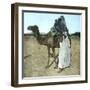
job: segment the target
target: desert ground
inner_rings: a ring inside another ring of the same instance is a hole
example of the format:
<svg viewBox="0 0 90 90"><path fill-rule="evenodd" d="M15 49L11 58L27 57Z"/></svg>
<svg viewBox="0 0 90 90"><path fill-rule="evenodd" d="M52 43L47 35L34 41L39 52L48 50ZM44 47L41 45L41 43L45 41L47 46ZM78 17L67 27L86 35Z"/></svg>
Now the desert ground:
<svg viewBox="0 0 90 90"><path fill-rule="evenodd" d="M23 76L26 77L32 77L47 76L60 76L65 75L63 76L68 75L79 75L80 73L80 38L77 36L72 36L71 39L71 55L72 53L71 58L71 66L67 68L65 68L62 72L58 73L58 69L54 69L55 63L52 64L51 67L47 68L45 68L47 64L48 58L47 47L43 45L41 45L39 44L34 36L26 35L24 35L24 63L23 68L24 68L23 72ZM57 47L55 51L56 55L58 52L58 48ZM53 58L50 58L50 62L52 62Z"/></svg>

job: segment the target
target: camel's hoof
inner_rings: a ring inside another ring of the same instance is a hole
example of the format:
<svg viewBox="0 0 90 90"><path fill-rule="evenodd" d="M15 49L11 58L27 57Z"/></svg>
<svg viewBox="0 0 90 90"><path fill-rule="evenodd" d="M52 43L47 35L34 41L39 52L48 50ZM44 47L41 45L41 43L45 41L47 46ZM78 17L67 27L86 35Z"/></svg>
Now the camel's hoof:
<svg viewBox="0 0 90 90"><path fill-rule="evenodd" d="M45 69L49 68L49 65L48 65L44 67L47 68Z"/></svg>
<svg viewBox="0 0 90 90"><path fill-rule="evenodd" d="M58 67L59 66L55 66L54 69L57 69Z"/></svg>
<svg viewBox="0 0 90 90"><path fill-rule="evenodd" d="M63 69L59 69L58 73L60 73L65 69L61 68Z"/></svg>

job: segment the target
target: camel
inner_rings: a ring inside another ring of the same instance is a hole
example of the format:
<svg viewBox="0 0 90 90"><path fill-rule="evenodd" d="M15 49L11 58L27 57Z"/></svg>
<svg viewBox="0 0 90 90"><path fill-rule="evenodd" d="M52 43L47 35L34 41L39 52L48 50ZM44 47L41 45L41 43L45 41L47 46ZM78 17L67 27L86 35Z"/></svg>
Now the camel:
<svg viewBox="0 0 90 90"><path fill-rule="evenodd" d="M59 17L61 18L56 19L54 25L51 29L45 36L41 35L39 31L39 27L36 25L30 26L29 25L27 29L32 31L33 33L40 45L46 45L48 50L48 59L47 66L45 67L49 67L52 65L48 63L51 61L50 60L50 56L53 56L55 62L55 57L56 57L55 54L55 48L60 48L59 43L60 42L62 41L63 32L65 31L69 32L68 31L64 17L64 16ZM51 48L53 52L51 55L50 51L50 47ZM57 61L54 63L56 63L57 66ZM54 34L55 35L52 34L53 32Z"/></svg>
<svg viewBox="0 0 90 90"><path fill-rule="evenodd" d="M39 29L37 25L33 25L35 26L30 26L29 25L28 30L31 30L36 38L40 45L46 45L48 50L48 62L46 68L50 66L51 64L49 66L50 56L51 56L55 58L55 48L59 48L59 45L58 38L62 37L62 36L61 32L58 36L54 36L54 38L51 34L51 32L49 32L44 36L41 35L39 31ZM50 51L50 47L52 49L53 53L51 55Z"/></svg>

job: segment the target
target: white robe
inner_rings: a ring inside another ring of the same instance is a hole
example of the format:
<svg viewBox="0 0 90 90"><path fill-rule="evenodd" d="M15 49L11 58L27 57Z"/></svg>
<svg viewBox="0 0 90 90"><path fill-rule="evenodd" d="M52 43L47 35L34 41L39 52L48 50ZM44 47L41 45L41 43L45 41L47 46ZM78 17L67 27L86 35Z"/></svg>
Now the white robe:
<svg viewBox="0 0 90 90"><path fill-rule="evenodd" d="M71 53L70 42L67 36L65 39L63 39L62 43L58 43L60 44L59 53L59 57L58 55L59 59L58 68L65 68L69 66L70 66L70 59Z"/></svg>

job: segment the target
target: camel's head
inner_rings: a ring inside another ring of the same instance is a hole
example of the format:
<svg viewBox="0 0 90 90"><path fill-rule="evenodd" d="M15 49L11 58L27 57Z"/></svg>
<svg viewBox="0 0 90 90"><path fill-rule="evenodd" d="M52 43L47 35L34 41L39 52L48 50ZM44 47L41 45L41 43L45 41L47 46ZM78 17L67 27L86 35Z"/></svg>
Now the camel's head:
<svg viewBox="0 0 90 90"><path fill-rule="evenodd" d="M27 29L32 31L36 37L37 36L39 35L39 29L37 25L32 25L34 26L28 26Z"/></svg>
<svg viewBox="0 0 90 90"><path fill-rule="evenodd" d="M28 26L28 28L27 29L32 31L35 32L38 30L38 26L36 25L32 25L34 26Z"/></svg>

